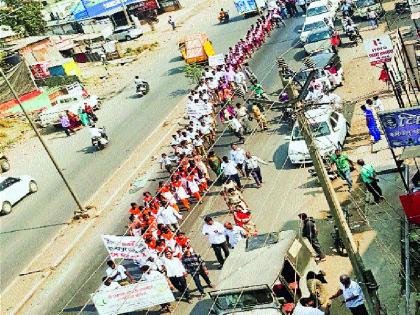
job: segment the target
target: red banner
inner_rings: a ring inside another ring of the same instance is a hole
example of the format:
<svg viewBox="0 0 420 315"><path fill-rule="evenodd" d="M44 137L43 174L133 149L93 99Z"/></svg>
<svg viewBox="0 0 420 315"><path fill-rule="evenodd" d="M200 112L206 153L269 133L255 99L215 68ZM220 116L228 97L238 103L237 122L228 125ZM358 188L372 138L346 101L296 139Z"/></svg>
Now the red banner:
<svg viewBox="0 0 420 315"><path fill-rule="evenodd" d="M420 225L420 191L416 192L405 195L401 195L400 198L401 203L409 221L414 224L419 225Z"/></svg>

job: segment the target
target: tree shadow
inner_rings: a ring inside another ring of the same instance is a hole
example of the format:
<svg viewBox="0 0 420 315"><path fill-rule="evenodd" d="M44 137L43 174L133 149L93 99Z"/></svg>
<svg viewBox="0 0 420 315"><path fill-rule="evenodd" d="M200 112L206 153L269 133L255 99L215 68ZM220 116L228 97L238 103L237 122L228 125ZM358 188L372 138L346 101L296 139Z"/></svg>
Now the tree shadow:
<svg viewBox="0 0 420 315"><path fill-rule="evenodd" d="M170 92L169 95L171 97L175 97L187 95L190 91L189 89L177 89L177 90Z"/></svg>
<svg viewBox="0 0 420 315"><path fill-rule="evenodd" d="M173 63L182 61L183 60L182 56L178 56L174 57L169 60L169 63Z"/></svg>
<svg viewBox="0 0 420 315"><path fill-rule="evenodd" d="M170 76L182 73L184 72L184 66L185 68L184 64L183 66L176 67L168 70L167 73L168 76Z"/></svg>

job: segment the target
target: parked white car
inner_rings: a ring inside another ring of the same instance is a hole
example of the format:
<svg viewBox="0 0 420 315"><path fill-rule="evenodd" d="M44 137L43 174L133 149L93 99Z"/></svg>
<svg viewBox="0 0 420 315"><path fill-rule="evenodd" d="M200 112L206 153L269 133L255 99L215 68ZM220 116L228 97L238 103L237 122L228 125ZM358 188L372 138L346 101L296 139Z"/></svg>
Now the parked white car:
<svg viewBox="0 0 420 315"><path fill-rule="evenodd" d="M346 120L342 114L335 111L329 106L323 106L316 109L312 109L305 112L305 115L310 123L311 129L318 147L322 156L329 156L338 148L343 146L347 133L347 124ZM299 124L296 122L293 127L291 136L285 139L289 140L288 157L293 164L311 163L311 158L300 128Z"/></svg>
<svg viewBox="0 0 420 315"><path fill-rule="evenodd" d="M337 6L329 0L325 1L326 0L319 0L321 1L316 1L311 3L308 7L306 12L305 23L312 23L318 21L322 21L326 18L332 21L334 21L336 17L337 10Z"/></svg>
<svg viewBox="0 0 420 315"><path fill-rule="evenodd" d="M144 34L143 33L143 29L133 26L122 26L114 29L113 33L109 36L109 39L119 41L128 41L139 37Z"/></svg>
<svg viewBox="0 0 420 315"><path fill-rule="evenodd" d="M31 177L27 175L21 176L0 176L0 201L1 209L0 213L4 215L5 214L9 214L12 210L13 205L14 205L29 194L34 193L38 190L38 186L35 180Z"/></svg>
<svg viewBox="0 0 420 315"><path fill-rule="evenodd" d="M324 28L328 27L324 20L311 21L305 20L304 24L301 31L300 32L300 41L304 43L306 42L306 40L310 33L311 33L322 28Z"/></svg>

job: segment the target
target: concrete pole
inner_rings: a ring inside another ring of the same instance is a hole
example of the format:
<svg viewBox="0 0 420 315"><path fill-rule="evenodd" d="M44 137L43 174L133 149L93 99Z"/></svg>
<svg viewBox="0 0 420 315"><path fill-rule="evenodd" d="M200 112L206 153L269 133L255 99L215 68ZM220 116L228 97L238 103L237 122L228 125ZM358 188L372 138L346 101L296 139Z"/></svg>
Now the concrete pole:
<svg viewBox="0 0 420 315"><path fill-rule="evenodd" d="M75 211L74 214L75 217L82 213L84 213L86 210L78 197L63 173L44 140L30 117L25 109L18 96L16 92L11 85L10 81L8 79L0 67L0 73L20 107L26 118L29 122L37 137L40 141L45 150L53 164L63 181L78 207L79 211Z"/></svg>
<svg viewBox="0 0 420 315"><path fill-rule="evenodd" d="M410 271L410 242L409 233L410 231L407 216L404 216L404 241L405 275L405 301L406 305L405 310L405 314L408 315L410 314L410 300L411 292L410 285L411 279L410 281L411 276ZM407 187L409 184L409 168L406 164L404 170L405 186Z"/></svg>

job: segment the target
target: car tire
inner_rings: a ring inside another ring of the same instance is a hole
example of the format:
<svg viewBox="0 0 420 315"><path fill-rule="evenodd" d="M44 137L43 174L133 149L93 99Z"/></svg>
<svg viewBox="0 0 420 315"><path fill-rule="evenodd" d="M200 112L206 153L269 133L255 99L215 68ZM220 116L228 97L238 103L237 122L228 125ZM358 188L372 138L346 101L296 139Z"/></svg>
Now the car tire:
<svg viewBox="0 0 420 315"><path fill-rule="evenodd" d="M126 36L126 41L129 41L133 38L129 35Z"/></svg>
<svg viewBox="0 0 420 315"><path fill-rule="evenodd" d="M2 172L6 172L10 170L10 163L6 160L2 160L0 163L0 167Z"/></svg>
<svg viewBox="0 0 420 315"><path fill-rule="evenodd" d="M10 213L11 213L12 209L12 206L10 202L6 201L4 201L2 205L1 212L0 210L1 214L6 215Z"/></svg>
<svg viewBox="0 0 420 315"><path fill-rule="evenodd" d="M38 186L36 182L32 180L31 182L30 180L29 187L29 191L30 193L34 193L38 191Z"/></svg>

